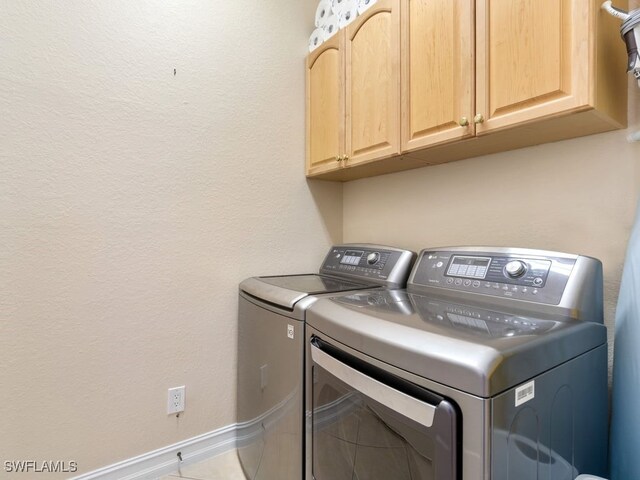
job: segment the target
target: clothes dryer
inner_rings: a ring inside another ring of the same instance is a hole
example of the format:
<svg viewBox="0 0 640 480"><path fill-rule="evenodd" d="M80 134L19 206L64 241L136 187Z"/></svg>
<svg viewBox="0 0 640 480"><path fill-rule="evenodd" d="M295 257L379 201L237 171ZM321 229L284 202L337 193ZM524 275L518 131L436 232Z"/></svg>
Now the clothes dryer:
<svg viewBox="0 0 640 480"><path fill-rule="evenodd" d="M361 290L319 299L307 310L307 456L307 479L323 480L366 478L370 480L535 480L539 479L574 480L579 473L606 474L607 447L607 350L602 301L602 266L598 260L584 256L525 249L474 247L455 247L422 250L405 291L395 292Z"/></svg>

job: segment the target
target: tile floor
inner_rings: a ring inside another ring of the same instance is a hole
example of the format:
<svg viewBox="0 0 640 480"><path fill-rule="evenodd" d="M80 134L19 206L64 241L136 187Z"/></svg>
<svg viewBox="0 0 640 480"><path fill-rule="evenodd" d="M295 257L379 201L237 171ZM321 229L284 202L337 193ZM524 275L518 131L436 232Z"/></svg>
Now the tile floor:
<svg viewBox="0 0 640 480"><path fill-rule="evenodd" d="M236 451L232 450L195 464L184 467L168 476L162 478L161 480L174 480L181 478L195 480L246 480L237 457Z"/></svg>

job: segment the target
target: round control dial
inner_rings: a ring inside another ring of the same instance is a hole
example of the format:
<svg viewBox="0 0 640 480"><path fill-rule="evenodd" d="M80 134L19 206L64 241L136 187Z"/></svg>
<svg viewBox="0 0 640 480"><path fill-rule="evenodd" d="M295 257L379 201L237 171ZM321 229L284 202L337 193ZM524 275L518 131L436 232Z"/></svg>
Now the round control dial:
<svg viewBox="0 0 640 480"><path fill-rule="evenodd" d="M526 264L519 260L514 260L509 262L505 265L504 269L507 275L512 278L517 278L522 276L526 271Z"/></svg>
<svg viewBox="0 0 640 480"><path fill-rule="evenodd" d="M380 255L378 252L371 252L367 257L367 263L370 265L372 265L378 262Z"/></svg>

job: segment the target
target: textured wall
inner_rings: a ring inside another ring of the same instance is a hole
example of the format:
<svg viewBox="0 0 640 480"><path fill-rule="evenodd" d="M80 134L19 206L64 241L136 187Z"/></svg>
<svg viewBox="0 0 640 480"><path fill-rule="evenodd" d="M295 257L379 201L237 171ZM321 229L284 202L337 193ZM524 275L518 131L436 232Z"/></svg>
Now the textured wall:
<svg viewBox="0 0 640 480"><path fill-rule="evenodd" d="M640 189L640 143L631 144L626 141L627 134L640 128L640 91L635 81L630 86L629 119L630 129L544 145L441 165L351 182L344 186L344 241L355 241L364 238L368 241L392 244L417 250L428 247L455 245L491 245L529 247L578 253L599 258L604 263L605 305L605 319L608 326L612 327L624 257ZM609 334L612 341L613 331L610 327Z"/></svg>
<svg viewBox="0 0 640 480"><path fill-rule="evenodd" d="M56 1L2 2L0 33L0 384L4 388L3 418L0 429L0 460L76 460L82 473L235 422L235 349L237 282L249 275L315 270L331 242L341 240L341 185L304 181L304 56L316 3L280 0L190 1ZM178 419L166 415L167 388L184 384L187 388L187 411Z"/></svg>

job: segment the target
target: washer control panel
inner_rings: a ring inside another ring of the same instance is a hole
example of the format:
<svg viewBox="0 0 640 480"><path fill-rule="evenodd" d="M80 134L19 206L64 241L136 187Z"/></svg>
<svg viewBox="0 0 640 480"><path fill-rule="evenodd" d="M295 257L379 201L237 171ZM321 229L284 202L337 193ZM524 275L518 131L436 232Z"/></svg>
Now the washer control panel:
<svg viewBox="0 0 640 480"><path fill-rule="evenodd" d="M322 265L320 272L325 274L343 276L386 284L390 283L396 286L406 286L406 281L415 257L415 253L409 251L374 245L361 245L351 244L335 246L331 248Z"/></svg>
<svg viewBox="0 0 640 480"><path fill-rule="evenodd" d="M527 287L543 287L551 267L551 261L546 259L516 258L501 256L492 256L452 255L448 262L445 275L449 280L449 284L460 278L468 280L482 280L490 282L505 283ZM432 257L439 255L433 252ZM441 259L436 264L443 263Z"/></svg>
<svg viewBox="0 0 640 480"><path fill-rule="evenodd" d="M502 251L474 251L463 248L456 250L424 250L414 270L410 283L414 286L436 287L478 294L503 297L555 305L559 303L577 257L568 255L556 257L519 249L513 252L508 249Z"/></svg>

